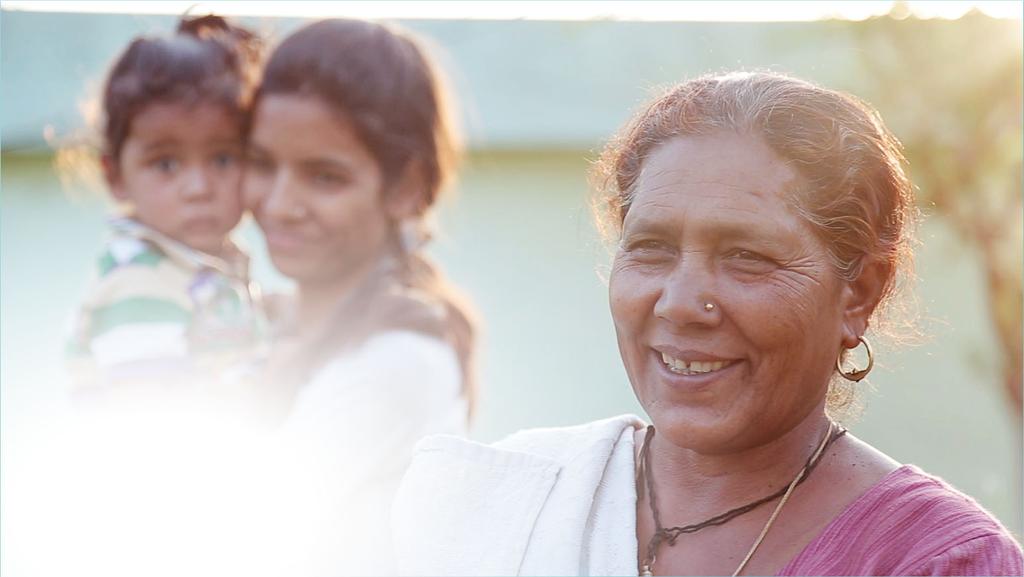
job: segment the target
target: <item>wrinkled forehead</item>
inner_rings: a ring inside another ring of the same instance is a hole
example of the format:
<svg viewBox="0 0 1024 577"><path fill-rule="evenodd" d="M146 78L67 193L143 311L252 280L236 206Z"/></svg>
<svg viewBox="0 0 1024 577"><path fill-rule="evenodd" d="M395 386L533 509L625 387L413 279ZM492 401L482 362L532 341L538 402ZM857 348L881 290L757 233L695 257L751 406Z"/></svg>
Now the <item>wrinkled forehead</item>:
<svg viewBox="0 0 1024 577"><path fill-rule="evenodd" d="M641 205L653 204L655 208L685 205L706 206L730 206L737 209L758 210L791 209L796 194L803 186L802 179L792 163L778 155L758 136L724 132L708 135L674 137L655 147L646 158L630 195L626 217Z"/></svg>

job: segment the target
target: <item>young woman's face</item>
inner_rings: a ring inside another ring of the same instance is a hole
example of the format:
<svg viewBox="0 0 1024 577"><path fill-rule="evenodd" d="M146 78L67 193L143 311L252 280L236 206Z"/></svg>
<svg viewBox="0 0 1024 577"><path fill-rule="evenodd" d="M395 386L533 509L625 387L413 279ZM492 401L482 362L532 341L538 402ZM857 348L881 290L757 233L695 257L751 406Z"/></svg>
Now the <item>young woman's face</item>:
<svg viewBox="0 0 1024 577"><path fill-rule="evenodd" d="M106 168L108 182L114 197L130 205L132 216L150 228L200 251L216 255L222 252L227 235L238 223L243 212L240 194L242 127L238 117L219 106L211 104L186 105L171 103L155 103L147 106L132 119L130 132L123 145L119 159L110 159Z"/></svg>
<svg viewBox="0 0 1024 577"><path fill-rule="evenodd" d="M676 138L657 147L645 162L633 201L624 220L623 234L610 279L610 305L623 361L637 396L661 433L678 445L709 453L739 451L775 440L814 414L821 405L844 337L850 296L848 285L834 274L826 248L787 200L800 181L794 170L757 137L729 134Z"/></svg>
<svg viewBox="0 0 1024 577"><path fill-rule="evenodd" d="M249 150L249 161L243 186L246 200L265 236L270 257L280 272L302 284L335 284L367 270L385 251L392 226L384 207L383 191L384 181L379 165L348 120L317 96L287 94L264 96L255 110Z"/></svg>

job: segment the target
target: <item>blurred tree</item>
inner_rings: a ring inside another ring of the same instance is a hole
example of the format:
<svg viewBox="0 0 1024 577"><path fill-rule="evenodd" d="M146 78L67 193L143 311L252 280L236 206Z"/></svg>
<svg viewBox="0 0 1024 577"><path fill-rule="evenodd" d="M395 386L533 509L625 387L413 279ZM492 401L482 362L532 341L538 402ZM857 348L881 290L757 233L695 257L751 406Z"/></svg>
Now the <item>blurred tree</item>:
<svg viewBox="0 0 1024 577"><path fill-rule="evenodd" d="M1001 374L1008 403L1020 420L1024 385L1022 329L1022 265L1024 245L1024 208L1022 204L1022 120L1022 33L1020 20L997 20L972 11L958 20L921 20L909 17L905 5L897 2L891 14L853 26L868 83L865 95L881 112L905 146L912 180L918 186L921 205L950 222L964 243L975 250L983 267L988 294L989 313L997 338Z"/></svg>

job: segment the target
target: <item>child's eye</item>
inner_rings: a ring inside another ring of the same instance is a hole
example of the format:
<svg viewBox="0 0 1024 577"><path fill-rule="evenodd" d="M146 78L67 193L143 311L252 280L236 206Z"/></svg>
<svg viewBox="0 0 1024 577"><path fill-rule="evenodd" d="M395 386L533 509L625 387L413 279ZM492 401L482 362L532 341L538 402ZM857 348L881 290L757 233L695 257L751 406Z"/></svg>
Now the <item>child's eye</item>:
<svg viewBox="0 0 1024 577"><path fill-rule="evenodd" d="M180 163L177 158L170 156L161 156L151 161L151 165L159 171L165 173L172 173L178 169L180 165Z"/></svg>

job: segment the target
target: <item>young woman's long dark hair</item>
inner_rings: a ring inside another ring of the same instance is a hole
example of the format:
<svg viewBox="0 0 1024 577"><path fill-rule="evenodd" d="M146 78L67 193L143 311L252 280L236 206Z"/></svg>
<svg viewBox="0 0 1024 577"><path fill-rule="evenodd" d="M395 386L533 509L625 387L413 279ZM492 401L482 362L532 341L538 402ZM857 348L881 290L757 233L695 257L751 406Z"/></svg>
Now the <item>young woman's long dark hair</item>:
<svg viewBox="0 0 1024 577"><path fill-rule="evenodd" d="M457 156L457 147L438 78L422 47L407 33L385 25L355 20L325 20L310 24L287 37L275 50L267 63L255 101L270 95L307 94L321 99L355 127L356 133L380 166L386 195L409 170L416 170L423 187L422 211L432 207L452 173ZM290 395L315 371L344 348L358 345L377 332L396 329L412 330L442 339L454 348L460 361L464 394L472 408L475 390L473 363L475 324L465 301L415 243L404 242L397 222L393 239L397 255L394 263L382 263L368 279L340 302L332 320L321 334L303 337L303 349L288 366ZM421 220L406 225L420 226Z"/></svg>

